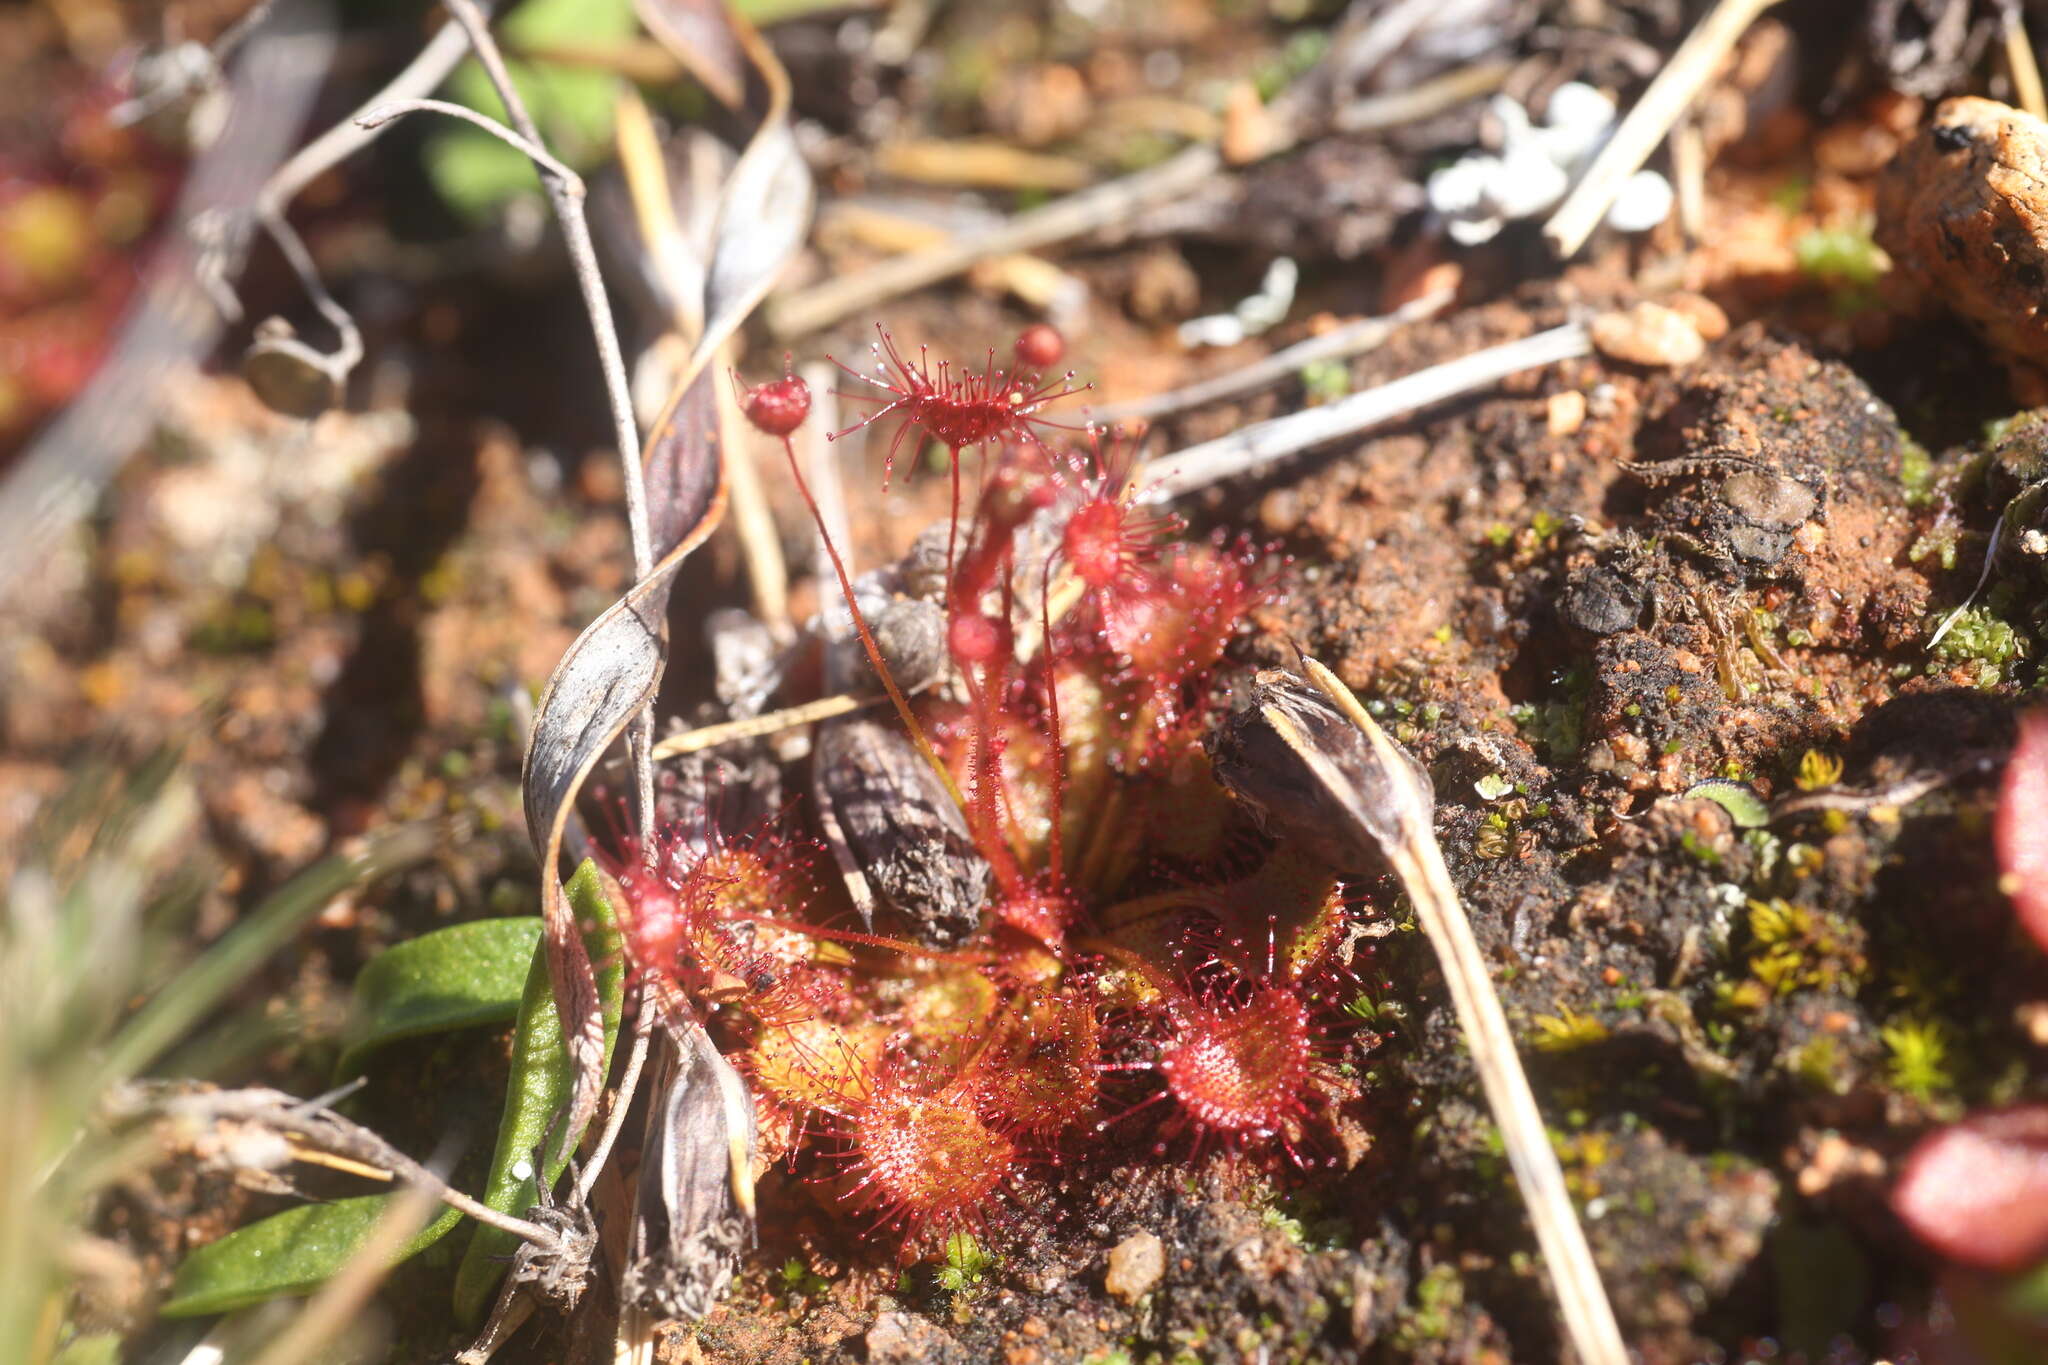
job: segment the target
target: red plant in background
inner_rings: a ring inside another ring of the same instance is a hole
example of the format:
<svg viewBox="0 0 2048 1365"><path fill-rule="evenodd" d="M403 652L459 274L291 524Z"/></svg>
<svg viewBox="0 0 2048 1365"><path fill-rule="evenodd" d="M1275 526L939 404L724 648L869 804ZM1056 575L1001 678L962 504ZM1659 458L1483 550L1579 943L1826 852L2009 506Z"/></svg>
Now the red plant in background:
<svg viewBox="0 0 2048 1365"><path fill-rule="evenodd" d="M50 411L71 400L97 369L140 277L139 254L177 189L175 160L139 129L116 126L108 116L123 98L113 86L95 83L49 102L40 128L0 149L0 455Z"/></svg>
<svg viewBox="0 0 2048 1365"><path fill-rule="evenodd" d="M1922 1140L1911 1153L1890 1198L1895 1212L1920 1239L1949 1260L1978 1268L2006 1271L2020 1270L2048 1258L2048 1105L2039 1104L1973 1115Z"/></svg>
<svg viewBox="0 0 2048 1365"><path fill-rule="evenodd" d="M2017 743L2006 768L1993 832L2002 888L2013 901L2021 923L2040 945L2048 949L2048 711L2035 711L2021 718Z"/></svg>

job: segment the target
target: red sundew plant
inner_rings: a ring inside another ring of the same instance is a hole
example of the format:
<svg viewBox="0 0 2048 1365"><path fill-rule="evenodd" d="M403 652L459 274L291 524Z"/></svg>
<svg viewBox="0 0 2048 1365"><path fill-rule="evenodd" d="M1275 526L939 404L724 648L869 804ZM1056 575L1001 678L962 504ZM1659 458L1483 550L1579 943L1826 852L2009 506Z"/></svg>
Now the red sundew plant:
<svg viewBox="0 0 2048 1365"><path fill-rule="evenodd" d="M885 456L885 485L905 435L919 429L950 449L956 466L961 450L1006 441L1036 441L1038 427L1053 426L1040 412L1047 404L1081 391L1073 386L1071 372L1053 380L996 369L992 350L981 372L940 360L935 374L922 346L915 364L902 357L891 335L877 325L878 341L870 346L875 362L872 375L834 361L842 371L868 388L838 392L842 398L880 404L859 421L829 436L833 441L893 414L902 414ZM1040 342L1032 345L1033 354L1046 354L1050 349Z"/></svg>
<svg viewBox="0 0 2048 1365"><path fill-rule="evenodd" d="M932 1236L995 1220L1008 1194L1048 1169L1108 1171L1119 1162L1193 1163L1216 1151L1307 1166L1319 1123L1357 1091L1334 1063L1358 1035L1338 1008L1357 899L1330 874L1261 841L1213 778L1202 741L1227 680L1227 647L1272 588L1265 556L1247 543L1177 541L1178 521L1138 503L1127 470L1106 470L1099 449L1056 453L1032 429L1038 405L1070 388L1016 386L994 369L956 379L948 365L906 364L885 333L887 411L930 433L953 450L984 446L978 493L950 530L945 576L927 591L945 615L949 676L913 700L893 685L833 548L843 593L905 727L956 801L974 856L988 866L979 930L942 952L919 940L914 916L856 933L841 926L852 907L829 878L812 878L801 806L776 830L728 842L666 838L651 870L622 873L637 969L665 971L713 1021L757 1092L767 1157L788 1160L815 1201L912 1254ZM742 408L785 445L798 486L810 497L789 439L796 402L786 380L742 391Z"/></svg>

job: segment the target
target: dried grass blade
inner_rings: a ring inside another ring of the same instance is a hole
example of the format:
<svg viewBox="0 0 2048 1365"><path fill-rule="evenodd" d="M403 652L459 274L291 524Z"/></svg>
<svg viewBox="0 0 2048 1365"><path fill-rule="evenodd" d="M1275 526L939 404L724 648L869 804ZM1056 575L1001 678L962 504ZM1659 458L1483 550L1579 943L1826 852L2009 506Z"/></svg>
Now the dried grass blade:
<svg viewBox="0 0 2048 1365"><path fill-rule="evenodd" d="M1583 1365L1628 1365L1627 1353L1483 958L1433 832L1434 795L1426 771L1382 731L1345 685L1320 663L1304 656L1301 663L1315 690L1280 670L1261 674L1253 692L1256 722L1243 712L1226 730L1215 752L1219 779L1262 811L1270 824L1342 866L1355 863L1360 850L1377 847L1399 874L1441 964L1455 1010L1524 1199L1569 1337Z"/></svg>
<svg viewBox="0 0 2048 1365"><path fill-rule="evenodd" d="M1591 343L1583 325L1573 323L1461 357L1324 405L1244 427L1229 435L1147 462L1134 475L1140 500L1163 502L1225 479L1257 471L1291 455L1404 418L1433 405L1485 388L1515 373L1587 354Z"/></svg>

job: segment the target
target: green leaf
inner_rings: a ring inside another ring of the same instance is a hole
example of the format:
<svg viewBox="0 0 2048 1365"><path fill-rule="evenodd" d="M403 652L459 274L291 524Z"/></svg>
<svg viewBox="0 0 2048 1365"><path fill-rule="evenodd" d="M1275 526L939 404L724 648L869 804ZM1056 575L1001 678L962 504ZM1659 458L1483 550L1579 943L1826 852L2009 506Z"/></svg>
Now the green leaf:
<svg viewBox="0 0 2048 1365"><path fill-rule="evenodd" d="M240 1229L190 1253L177 1269L169 1299L159 1311L166 1317L190 1317L228 1312L278 1297L311 1293L344 1266L370 1237L396 1196L373 1195L293 1208ZM410 1240L392 1260L395 1265L432 1245L454 1227L461 1215L452 1209L446 1209Z"/></svg>
<svg viewBox="0 0 2048 1365"><path fill-rule="evenodd" d="M572 1078L543 948L535 951L515 1032L510 1081L496 1149L482 1202L499 1211L520 1215L536 1203L538 1186L530 1168L536 1151L549 1143L550 1131L567 1104ZM587 859L565 885L568 903L584 931L584 941L596 969L605 1033L604 1059L608 1065L617 1036L623 1000L624 958L615 912L603 893L595 865ZM517 1239L497 1228L479 1227L455 1278L454 1305L458 1320L472 1323L481 1317L506 1269ZM573 1134L558 1145L563 1157L549 1162L545 1175L552 1186L581 1135Z"/></svg>
<svg viewBox="0 0 2048 1365"><path fill-rule="evenodd" d="M1720 805L1729 815L1736 828L1751 829L1767 826L1770 818L1768 807L1752 788L1742 783L1726 780L1715 779L1697 783L1683 794L1686 799L1705 799Z"/></svg>
<svg viewBox="0 0 2048 1365"><path fill-rule="evenodd" d="M50 1359L50 1365L120 1365L123 1339L119 1333L101 1332L79 1335L64 1345Z"/></svg>
<svg viewBox="0 0 2048 1365"><path fill-rule="evenodd" d="M103 1072L109 1079L123 1079L139 1072L195 1025L227 992L298 934L306 923L340 892L422 859L435 846L430 828L412 825L384 835L358 856L329 858L293 878L242 919L196 961L177 974L130 1019L108 1046Z"/></svg>
<svg viewBox="0 0 2048 1365"><path fill-rule="evenodd" d="M513 56L506 62L511 77L550 150L572 167L585 168L608 152L620 79L604 69L517 56L521 49L545 49L554 42L582 46L624 42L638 31L631 0L526 0L499 25L500 36ZM538 172L523 154L474 127L454 126L439 130L427 141L426 164L430 178L451 207L472 218L483 218L514 195L539 189ZM483 69L473 60L458 68L446 85L447 97L497 119L505 119L504 107Z"/></svg>
<svg viewBox="0 0 2048 1365"><path fill-rule="evenodd" d="M538 916L474 921L433 932L394 946L371 961L356 978L352 1019L345 1035L346 1047L337 1070L337 1080L347 1080L360 1073L371 1050L397 1039L509 1020L516 1015L543 925Z"/></svg>

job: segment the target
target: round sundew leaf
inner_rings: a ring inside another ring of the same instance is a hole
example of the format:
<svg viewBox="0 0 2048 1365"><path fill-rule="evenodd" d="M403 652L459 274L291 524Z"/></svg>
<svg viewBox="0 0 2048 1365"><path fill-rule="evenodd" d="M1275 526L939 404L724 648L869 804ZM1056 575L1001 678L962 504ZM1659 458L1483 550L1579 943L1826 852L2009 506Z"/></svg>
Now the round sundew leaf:
<svg viewBox="0 0 2048 1365"><path fill-rule="evenodd" d="M183 1318L228 1312L280 1297L312 1293L345 1265L369 1239L396 1196L372 1195L292 1208L239 1229L190 1253L177 1268L169 1300L159 1310L164 1317ZM392 1260L396 1265L429 1247L455 1226L461 1215L452 1209L446 1209L412 1237Z"/></svg>
<svg viewBox="0 0 2048 1365"><path fill-rule="evenodd" d="M1980 1268L2013 1272L2048 1256L2048 1105L2038 1104L1973 1115L1922 1140L1911 1153L1890 1198L1895 1212L1924 1243L1954 1262Z"/></svg>
<svg viewBox="0 0 2048 1365"><path fill-rule="evenodd" d="M2002 887L2012 900L2022 924L2037 942L2048 948L2048 712L2036 711L2021 719L2018 741L2006 768L1993 831Z"/></svg>
<svg viewBox="0 0 2048 1365"><path fill-rule="evenodd" d="M510 1020L516 1015L543 926L538 916L475 921L439 930L394 946L371 961L356 978L351 1022L346 1033L346 1047L337 1069L337 1081L360 1074L370 1053L380 1046L403 1038Z"/></svg>

